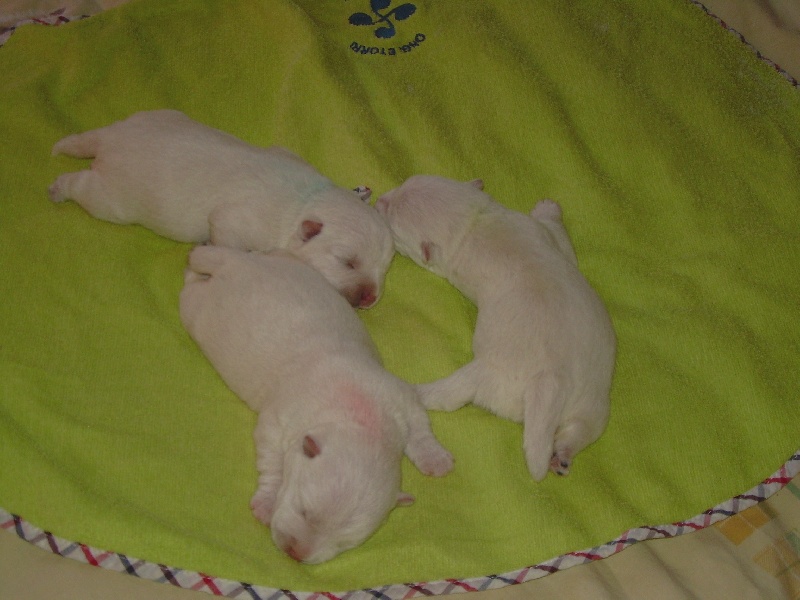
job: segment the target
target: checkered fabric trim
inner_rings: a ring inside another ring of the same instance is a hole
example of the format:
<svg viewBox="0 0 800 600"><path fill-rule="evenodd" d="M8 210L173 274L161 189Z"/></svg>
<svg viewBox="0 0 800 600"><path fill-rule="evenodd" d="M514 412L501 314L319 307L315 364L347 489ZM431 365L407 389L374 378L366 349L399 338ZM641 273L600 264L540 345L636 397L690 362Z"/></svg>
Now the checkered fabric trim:
<svg viewBox="0 0 800 600"><path fill-rule="evenodd" d="M773 61L764 55L756 48L740 33L729 25L723 20L712 12L703 4L697 0L689 0L690 3L698 7L719 24L728 31L734 35L762 61L779 73L796 89L800 89L800 82L790 74Z"/></svg>
<svg viewBox="0 0 800 600"><path fill-rule="evenodd" d="M9 26L0 27L0 47L2 47L19 26L27 24L38 24L55 26L77 20L85 19L89 15L82 15L78 16L66 14L66 9L62 8L43 15L30 17L19 21Z"/></svg>
<svg viewBox="0 0 800 600"><path fill-rule="evenodd" d="M616 539L596 547L569 553L538 564L507 573L461 580L451 579L433 582L396 584L371 589L342 592L296 592L238 582L142 560L63 539L39 528L18 516L0 508L0 528L13 531L22 539L44 550L75 560L148 580L238 600L402 600L423 596L442 595L495 589L526 582L576 566L609 557L638 542L662 538L669 538L700 530L764 501L788 484L800 471L800 449L778 471L747 492L730 499L688 520L665 525L639 527L626 531ZM59 25L87 17L66 14L66 9L60 9L42 16L32 17L0 29L0 47L4 44L21 24ZM796 88L800 88L800 82L757 50L741 35L697 0L688 0L734 35L763 61L777 71Z"/></svg>
<svg viewBox="0 0 800 600"><path fill-rule="evenodd" d="M421 596L446 595L458 593L496 589L529 581L576 566L607 558L639 542L653 539L670 538L700 530L764 501L788 484L800 471L800 449L778 471L750 490L707 510L694 518L666 525L646 526L628 530L616 539L596 547L569 553L541 563L504 574L459 580L449 579L433 582L395 584L378 588L343 592L297 592L238 582L142 560L63 539L39 528L23 519L0 508L0 528L13 531L21 538L47 551L88 564L187 589L206 592L221 597L245 600L358 600L362 599L405 600Z"/></svg>

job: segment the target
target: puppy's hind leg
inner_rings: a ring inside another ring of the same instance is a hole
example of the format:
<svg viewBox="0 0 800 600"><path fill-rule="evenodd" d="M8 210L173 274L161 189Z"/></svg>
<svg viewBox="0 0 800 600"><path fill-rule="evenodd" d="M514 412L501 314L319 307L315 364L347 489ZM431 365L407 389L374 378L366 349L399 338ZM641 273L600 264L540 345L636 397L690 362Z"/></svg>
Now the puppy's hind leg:
<svg viewBox="0 0 800 600"><path fill-rule="evenodd" d="M228 254L232 250L222 247L207 245L200 245L194 247L190 252L188 258L188 267L185 276L186 281L201 279L207 279L211 276L223 265Z"/></svg>
<svg viewBox="0 0 800 600"><path fill-rule="evenodd" d="M78 158L94 158L97 154L99 143L99 137L96 130L92 130L86 132L67 136L57 142L52 149L52 155L64 154Z"/></svg>
<svg viewBox="0 0 800 600"><path fill-rule="evenodd" d="M128 224L133 221L128 214L123 203L120 203L107 191L102 174L90 169L77 172L61 174L49 188L50 199L56 203L71 199L80 205L84 210L97 219L119 224Z"/></svg>
<svg viewBox="0 0 800 600"><path fill-rule="evenodd" d="M527 390L524 397L523 438L523 447L529 472L535 481L540 481L544 479L551 465L551 459L553 455L554 439L563 406L562 392L557 376L552 373L542 373L536 379L532 387Z"/></svg>
<svg viewBox="0 0 800 600"><path fill-rule="evenodd" d="M553 446L553 451L550 464L550 470L559 475L568 475L574 456L598 438L596 422L591 424L580 418L573 418L560 425L555 434Z"/></svg>
<svg viewBox="0 0 800 600"><path fill-rule="evenodd" d="M480 372L480 364L474 360L447 377L427 384L420 384L415 386L420 397L422 404L429 409L445 411L453 411L463 406L473 400L478 388Z"/></svg>
<svg viewBox="0 0 800 600"><path fill-rule="evenodd" d="M102 187L97 174L89 170L84 170L78 172L66 173L59 176L48 189L51 201L55 203L59 203L69 199L74 199L77 201L78 196L83 197L95 194L103 190L96 189Z"/></svg>

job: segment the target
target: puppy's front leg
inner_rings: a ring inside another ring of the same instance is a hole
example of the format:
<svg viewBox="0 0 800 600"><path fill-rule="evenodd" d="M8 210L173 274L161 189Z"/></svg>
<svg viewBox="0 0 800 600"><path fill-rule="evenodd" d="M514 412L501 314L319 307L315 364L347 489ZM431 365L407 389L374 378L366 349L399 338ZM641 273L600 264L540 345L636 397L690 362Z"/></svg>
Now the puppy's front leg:
<svg viewBox="0 0 800 600"><path fill-rule="evenodd" d="M254 434L254 438L257 454L256 465L259 475L257 488L251 500L250 505L252 512L257 519L266 525L270 524L282 479L283 473L283 453L280 448L280 431L268 411L262 411L259 415Z"/></svg>
<svg viewBox="0 0 800 600"><path fill-rule="evenodd" d="M200 245L193 247L188 256L188 271L192 274L184 277L192 281L207 279L213 275L223 266L226 260L231 254L228 249L204 245Z"/></svg>
<svg viewBox="0 0 800 600"><path fill-rule="evenodd" d="M427 384L420 384L415 386L423 405L429 409L445 411L453 411L460 408L474 399L478 387L480 366L478 362L474 360L447 377Z"/></svg>
<svg viewBox="0 0 800 600"><path fill-rule="evenodd" d="M423 407L416 402L409 402L408 417L409 434L405 449L405 454L423 474L438 477L445 475L452 470L454 463L453 457L436 439L431 429L428 416Z"/></svg>
<svg viewBox="0 0 800 600"><path fill-rule="evenodd" d="M220 205L213 209L209 215L209 239L213 245L243 250L252 250L267 251L275 245L275 239L269 239L265 233L268 227L270 216L263 203L256 200L244 200L237 202L231 202Z"/></svg>
<svg viewBox="0 0 800 600"><path fill-rule="evenodd" d="M536 219L550 231L558 248L567 259L573 264L577 266L577 257L566 229L563 224L562 215L562 211L559 205L550 199L545 199L538 202L532 210L530 216Z"/></svg>

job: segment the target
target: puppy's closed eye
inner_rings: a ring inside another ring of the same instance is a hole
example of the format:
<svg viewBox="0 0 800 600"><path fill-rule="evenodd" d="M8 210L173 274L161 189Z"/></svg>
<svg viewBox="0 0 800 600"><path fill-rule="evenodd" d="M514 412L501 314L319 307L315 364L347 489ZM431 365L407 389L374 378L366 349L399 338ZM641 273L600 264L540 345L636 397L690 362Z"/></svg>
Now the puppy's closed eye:
<svg viewBox="0 0 800 600"><path fill-rule="evenodd" d="M350 258L343 261L348 269L355 270L359 269L361 265L360 266L360 261L358 259L354 257L355 258Z"/></svg>
<svg viewBox="0 0 800 600"><path fill-rule="evenodd" d="M317 513L311 511L306 509L300 510L300 515L305 522L311 527L317 527L322 521Z"/></svg>

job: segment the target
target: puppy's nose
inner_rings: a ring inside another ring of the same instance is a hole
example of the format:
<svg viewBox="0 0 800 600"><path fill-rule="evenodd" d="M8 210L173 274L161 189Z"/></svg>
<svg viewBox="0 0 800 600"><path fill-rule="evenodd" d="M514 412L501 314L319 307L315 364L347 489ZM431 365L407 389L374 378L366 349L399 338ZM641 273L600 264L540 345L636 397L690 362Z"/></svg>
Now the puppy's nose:
<svg viewBox="0 0 800 600"><path fill-rule="evenodd" d="M287 540L283 549L286 554L294 560L298 562L302 562L306 557L306 553L302 551L299 547L296 538L291 537Z"/></svg>
<svg viewBox="0 0 800 600"><path fill-rule="evenodd" d="M298 562L302 562L303 558L299 552L293 547L290 547L286 549L286 554L294 560Z"/></svg>
<svg viewBox="0 0 800 600"><path fill-rule="evenodd" d="M358 308L368 308L372 306L377 300L376 292L374 286L365 286L360 288L358 304Z"/></svg>

